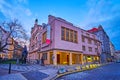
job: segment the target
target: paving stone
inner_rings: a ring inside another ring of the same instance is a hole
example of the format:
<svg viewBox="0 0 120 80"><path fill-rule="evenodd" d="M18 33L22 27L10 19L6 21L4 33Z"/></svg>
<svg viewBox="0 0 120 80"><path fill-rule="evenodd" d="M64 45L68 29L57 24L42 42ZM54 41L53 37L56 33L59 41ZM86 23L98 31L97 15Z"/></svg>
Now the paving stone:
<svg viewBox="0 0 120 80"><path fill-rule="evenodd" d="M22 74L26 79L31 80L43 80L43 79L48 77L48 75L38 71L29 71L31 72L23 73Z"/></svg>
<svg viewBox="0 0 120 80"><path fill-rule="evenodd" d="M13 74L7 75L0 77L0 80L27 80L25 77L18 73L19 74Z"/></svg>

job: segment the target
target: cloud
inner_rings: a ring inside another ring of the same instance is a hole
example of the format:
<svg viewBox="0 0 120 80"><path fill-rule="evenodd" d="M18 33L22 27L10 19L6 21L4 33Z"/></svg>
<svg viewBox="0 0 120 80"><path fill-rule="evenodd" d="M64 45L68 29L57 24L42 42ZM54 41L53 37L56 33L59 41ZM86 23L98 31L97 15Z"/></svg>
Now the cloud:
<svg viewBox="0 0 120 80"><path fill-rule="evenodd" d="M27 0L11 0L11 2L6 0L0 0L0 15L2 12L2 14L6 19L10 20L14 19L18 19L26 30L26 32L28 35L29 37L30 35L30 28L28 27L31 27L32 22L31 24L30 19L32 15L32 14L31 10L23 5L23 3L26 4L28 3Z"/></svg>
<svg viewBox="0 0 120 80"><path fill-rule="evenodd" d="M27 16L31 16L32 14L33 13L29 10L31 9L26 9L25 12Z"/></svg>
<svg viewBox="0 0 120 80"><path fill-rule="evenodd" d="M120 22L119 24L120 20L120 4L119 0L88 0L87 4L86 2L86 8L87 6L88 10L86 13L86 17L83 18L85 18L81 24L83 24L81 25L85 27L81 27L87 30L93 28L91 27L96 27L100 24L101 24L108 35L110 39L113 43L114 45L115 43L116 47L115 45L116 49L120 49L119 45L117 44L120 44L119 42L120 40L119 36L120 38L119 32L120 34Z"/></svg>
<svg viewBox="0 0 120 80"><path fill-rule="evenodd" d="M13 19L13 18L19 18L22 17L26 15L26 16L31 16L32 14L31 10L29 8L26 8L26 7L22 6L22 4L21 4L22 2L26 2L26 0L19 0L15 2L10 3L4 0L0 0L0 11L7 18ZM21 3L20 3L21 2Z"/></svg>
<svg viewBox="0 0 120 80"><path fill-rule="evenodd" d="M83 24L83 25L87 27L83 27L88 29L88 26L85 25L88 25L92 23L96 23L106 21L111 19L114 18L114 17L119 15L120 13L119 14L120 10L120 9L117 9L120 7L120 3L115 2L118 0L115 1L113 0L88 0L88 3L87 1L86 5L88 9L87 14L86 12L86 17L85 18L81 24Z"/></svg>
<svg viewBox="0 0 120 80"><path fill-rule="evenodd" d="M28 0L16 0L20 3L24 3L27 4L28 2Z"/></svg>

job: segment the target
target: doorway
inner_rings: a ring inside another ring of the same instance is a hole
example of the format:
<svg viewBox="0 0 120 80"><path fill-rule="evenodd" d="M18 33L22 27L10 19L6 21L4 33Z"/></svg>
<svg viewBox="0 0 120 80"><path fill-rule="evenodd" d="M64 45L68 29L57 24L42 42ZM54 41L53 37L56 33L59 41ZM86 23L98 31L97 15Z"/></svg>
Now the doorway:
<svg viewBox="0 0 120 80"><path fill-rule="evenodd" d="M67 55L67 63L69 66L69 55Z"/></svg>
<svg viewBox="0 0 120 80"><path fill-rule="evenodd" d="M60 54L57 54L57 64L60 64Z"/></svg>

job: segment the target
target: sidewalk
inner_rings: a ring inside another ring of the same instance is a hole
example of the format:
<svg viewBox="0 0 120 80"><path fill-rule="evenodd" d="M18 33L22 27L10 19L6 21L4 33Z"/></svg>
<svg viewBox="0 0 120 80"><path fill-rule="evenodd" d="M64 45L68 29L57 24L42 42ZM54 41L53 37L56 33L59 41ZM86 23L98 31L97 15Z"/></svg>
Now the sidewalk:
<svg viewBox="0 0 120 80"><path fill-rule="evenodd" d="M43 66L35 64L31 65L18 65L12 64L11 69L12 70L20 71L24 71L24 72L12 74L7 75L3 76L0 77L0 80L49 80L58 75L57 73L59 69L64 68L66 70L70 69L74 71L75 70L77 66L81 66L81 67L86 65L82 65L78 64L70 66L68 65L59 65L55 66L53 65L49 65ZM9 65L7 64L0 64L0 68L7 69L9 68Z"/></svg>
<svg viewBox="0 0 120 80"><path fill-rule="evenodd" d="M11 70L21 71L25 71L26 72L27 71L36 70L40 70L43 69L41 70L45 69L47 69L43 66L33 64L35 65L26 65L28 64L24 65L20 65L12 64L11 66ZM7 69L9 69L9 64L0 64L0 68Z"/></svg>
<svg viewBox="0 0 120 80"><path fill-rule="evenodd" d="M42 80L44 79L45 80L49 80L51 76L56 75L58 70L53 67L52 65L48 66L42 66L33 64L35 65L18 65L12 64L11 68L12 72L14 71L12 70L16 70L16 72L18 71L18 73L13 73L12 74L5 73L7 74L5 75L0 76L0 80L39 80L37 79ZM0 64L0 68L2 69L2 68L7 71L8 71L9 65L7 64Z"/></svg>
<svg viewBox="0 0 120 80"><path fill-rule="evenodd" d="M57 70L51 69L48 69L44 70L37 70L25 72L12 74L8 74L0 77L0 80L49 80L53 77L57 75Z"/></svg>

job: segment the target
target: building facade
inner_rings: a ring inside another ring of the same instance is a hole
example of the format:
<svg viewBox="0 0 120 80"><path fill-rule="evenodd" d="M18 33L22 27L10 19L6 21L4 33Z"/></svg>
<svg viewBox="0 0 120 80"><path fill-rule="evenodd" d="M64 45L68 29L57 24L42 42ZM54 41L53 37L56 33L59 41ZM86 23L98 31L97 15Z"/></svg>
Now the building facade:
<svg viewBox="0 0 120 80"><path fill-rule="evenodd" d="M115 61L120 60L120 50L116 50L114 54L114 57Z"/></svg>
<svg viewBox="0 0 120 80"><path fill-rule="evenodd" d="M41 63L48 64L52 64L56 65L60 64L64 65L63 64L73 65L71 64L83 64L87 63L98 62L100 61L99 56L101 52L101 42L98 40L97 39L96 35L90 33L82 29L75 26L71 23L61 18L49 15L48 18L48 24L38 25L38 24L32 28L30 43L29 52L29 58L31 59L35 59L42 60ZM31 36L35 33L36 36ZM36 19L35 23L36 25L36 21L39 22ZM33 51L36 49L37 48L37 51ZM33 48L33 45L35 46L37 46ZM38 39L38 40L34 40L34 39ZM37 30L39 31L34 31ZM33 42L35 41L35 43ZM35 56L37 57L34 57Z"/></svg>
<svg viewBox="0 0 120 80"><path fill-rule="evenodd" d="M115 51L115 47L113 43L111 41L110 43L110 47L111 53L112 61L115 61L115 56L114 58Z"/></svg>
<svg viewBox="0 0 120 80"><path fill-rule="evenodd" d="M19 47L16 51L15 47L18 46L18 42L17 42L12 38L7 36L10 34L0 26L0 42L2 42L1 46L5 45L7 43L11 45L6 45L3 51L4 52L0 52L0 57L4 59L4 58L7 59L13 59L14 57L14 53L17 54L21 55L21 51L22 47L21 48ZM8 37L8 41L7 39ZM20 46L20 45L19 44L19 46Z"/></svg>
<svg viewBox="0 0 120 80"><path fill-rule="evenodd" d="M23 47L20 45L19 45L17 41L14 41L14 48L13 55L13 59L21 59L22 57L22 53Z"/></svg>
<svg viewBox="0 0 120 80"><path fill-rule="evenodd" d="M87 31L90 32L96 35L98 40L101 41L102 45L101 46L102 51L101 56L101 62L104 62L102 63L106 62L111 61L111 52L110 41L109 37L101 25L100 24L98 28L94 28L90 30Z"/></svg>
<svg viewBox="0 0 120 80"><path fill-rule="evenodd" d="M42 30L42 26L40 25L38 25L38 21L36 18L34 26L32 27L31 34L30 42L29 46L29 50L28 59L31 59L32 61L36 61L37 58L38 60L38 55L39 57L38 53L41 47L41 38Z"/></svg>
<svg viewBox="0 0 120 80"><path fill-rule="evenodd" d="M3 46L5 44L7 43L5 42L9 43L13 43L13 38L8 38L8 41L6 41L7 36L8 36L9 33L6 31L0 26L0 35L1 35L0 39L2 43L1 46ZM13 54L13 51L10 50L13 50L14 46L12 45L8 45L4 48L9 50L4 50L4 52L0 52L0 57L2 58L6 58L11 59Z"/></svg>

